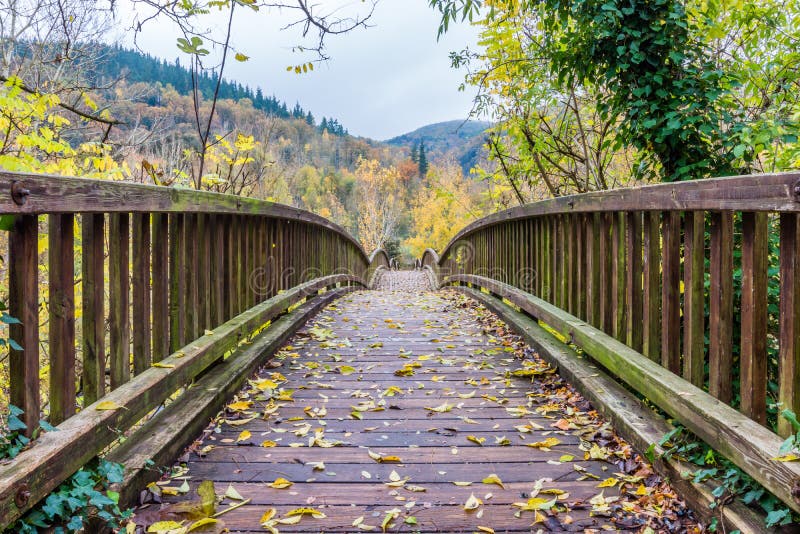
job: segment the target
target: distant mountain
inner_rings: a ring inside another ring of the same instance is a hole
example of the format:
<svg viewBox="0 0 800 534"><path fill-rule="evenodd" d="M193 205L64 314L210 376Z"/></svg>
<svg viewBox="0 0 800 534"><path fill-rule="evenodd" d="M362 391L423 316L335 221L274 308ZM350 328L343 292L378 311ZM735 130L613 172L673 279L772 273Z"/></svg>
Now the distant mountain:
<svg viewBox="0 0 800 534"><path fill-rule="evenodd" d="M456 159L466 173L478 162L482 154L485 135L485 131L492 126L491 122L467 120L469 121L456 120L427 125L410 132L385 141L388 145L412 148L422 141L426 148L429 159L434 160L452 156Z"/></svg>

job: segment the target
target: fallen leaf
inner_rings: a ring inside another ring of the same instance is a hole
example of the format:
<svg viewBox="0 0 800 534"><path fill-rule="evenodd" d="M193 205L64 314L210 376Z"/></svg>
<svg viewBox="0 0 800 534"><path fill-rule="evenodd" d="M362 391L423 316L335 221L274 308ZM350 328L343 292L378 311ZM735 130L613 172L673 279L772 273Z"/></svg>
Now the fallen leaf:
<svg viewBox="0 0 800 534"><path fill-rule="evenodd" d="M294 484L292 482L284 478L277 478L274 482L267 484L270 487L277 489L285 489L290 487Z"/></svg>
<svg viewBox="0 0 800 534"><path fill-rule="evenodd" d="M493 474L488 475L487 477L482 480L482 483L487 484L495 484L499 486L504 489L505 489L504 485L500 478L499 479L498 475L493 473Z"/></svg>
<svg viewBox="0 0 800 534"><path fill-rule="evenodd" d="M482 503L480 499L471 494L463 506L464 511L472 511L477 509Z"/></svg>
<svg viewBox="0 0 800 534"><path fill-rule="evenodd" d="M120 409L127 409L113 401L108 400L100 402L95 406L95 410L100 411L108 411Z"/></svg>

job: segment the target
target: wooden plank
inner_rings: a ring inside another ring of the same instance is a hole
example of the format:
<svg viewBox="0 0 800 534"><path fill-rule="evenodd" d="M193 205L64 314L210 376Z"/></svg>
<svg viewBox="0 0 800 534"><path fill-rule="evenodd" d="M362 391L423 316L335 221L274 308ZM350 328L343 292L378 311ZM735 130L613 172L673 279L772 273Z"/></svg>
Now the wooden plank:
<svg viewBox="0 0 800 534"><path fill-rule="evenodd" d="M705 212L694 211L685 213L684 258L683 349L683 378L695 385L702 388L705 382L705 344L704 301L705 227Z"/></svg>
<svg viewBox="0 0 800 534"><path fill-rule="evenodd" d="M29 437L38 426L40 417L39 364L39 328L38 261L38 217L31 215L23 215L15 218L9 238L9 315L20 322L9 325L9 337L17 343L23 350L9 349L9 371L10 403L24 411L21 419L27 426L25 433Z"/></svg>
<svg viewBox="0 0 800 534"><path fill-rule="evenodd" d="M178 389L197 376L228 351L234 348L257 327L286 310L290 305L322 288L353 279L347 275L335 275L319 279L287 291L229 321L209 335L203 335L164 360L165 368L152 367L105 396L103 400L120 405L118 410L99 410L89 406L59 426L59 431L42 435L31 448L24 450L12 463L0 464L0 525L8 525L118 438L118 429L127 429ZM30 493L27 501L20 506L16 501L17 490L23 481L28 485Z"/></svg>
<svg viewBox="0 0 800 534"><path fill-rule="evenodd" d="M133 371L136 376L148 368L152 363L151 340L151 308L150 279L151 275L150 266L150 214L134 213L132 219L133 247L132 306L133 310L132 319L133 341Z"/></svg>
<svg viewBox="0 0 800 534"><path fill-rule="evenodd" d="M202 335L205 330L210 329L210 311L211 293L210 289L211 281L210 276L211 268L209 220L208 216L204 214L199 214L197 221L197 245L198 249L197 266L198 317L198 335Z"/></svg>
<svg viewBox="0 0 800 534"><path fill-rule="evenodd" d="M662 224L662 240L663 246L661 258L662 268L661 317L661 361L663 366L674 373L681 374L680 345L680 247L681 225L679 212L671 211L663 213Z"/></svg>
<svg viewBox="0 0 800 534"><path fill-rule="evenodd" d="M654 361L660 361L661 339L661 284L660 259L661 255L660 248L660 214L656 212L646 212L644 218L644 230L643 283L644 301L643 324L644 328L643 345L643 353Z"/></svg>
<svg viewBox="0 0 800 534"><path fill-rule="evenodd" d="M724 403L730 403L732 399L733 306L733 215L729 212L713 212L711 216L710 266L709 341L709 393Z"/></svg>
<svg viewBox="0 0 800 534"><path fill-rule="evenodd" d="M170 293L171 287L169 282L170 264L169 225L168 215L163 213L153 213L152 218L152 341L151 357L153 362L159 362L170 353Z"/></svg>
<svg viewBox="0 0 800 534"><path fill-rule="evenodd" d="M721 508L716 505L717 499L713 494L717 486L705 482L699 483L683 474L697 470L696 466L682 460L674 455L664 456L662 447L657 444L674 427L603 371L579 355L525 315L482 293L464 288L459 289L485 305L525 338L543 359L549 363L605 416L623 438L639 451L646 451L653 445L652 456L656 459L652 466L669 481L671 485L699 516L701 520L707 523L714 519L719 520L720 514L728 530L739 530L743 532L767 532L763 518L755 514L741 502L734 501Z"/></svg>
<svg viewBox="0 0 800 534"><path fill-rule="evenodd" d="M84 214L82 218L81 230L82 252L82 316L82 382L83 406L89 405L105 394L105 372L106 368L105 351L104 275L104 214Z"/></svg>
<svg viewBox="0 0 800 534"><path fill-rule="evenodd" d="M644 306L643 279L643 246L642 242L643 216L642 212L629 212L626 216L626 240L627 264L625 285L627 310L626 315L626 343L635 350L643 352L644 325L643 320Z"/></svg>
<svg viewBox="0 0 800 534"><path fill-rule="evenodd" d="M767 214L746 212L742 214L742 276L740 386L741 403L740 408L743 413L761 424L766 424L767 384L767 274L768 230Z"/></svg>
<svg viewBox="0 0 800 534"><path fill-rule="evenodd" d="M70 214L56 214L48 216L49 224L48 232L49 250L49 337L50 359L50 392L49 396L50 412L49 422L56 426L74 414L76 406L75 315L74 290L74 216Z"/></svg>
<svg viewBox="0 0 800 534"><path fill-rule="evenodd" d="M800 512L800 495L791 490L800 478L800 466L792 462L777 462L771 459L777 456L783 441L779 436L657 364L618 341L552 305L535 297L490 279L475 276L463 275L449 278L448 282L469 282L488 289L539 318L588 354L612 373L676 419L710 446L738 466L793 509Z"/></svg>
<svg viewBox="0 0 800 534"><path fill-rule="evenodd" d="M800 414L800 216L793 214L782 214L780 218L780 329L779 352L779 400L782 409L788 409ZM778 417L778 432L782 437L787 437L795 432L791 424L784 417Z"/></svg>
<svg viewBox="0 0 800 534"><path fill-rule="evenodd" d="M110 354L111 390L116 389L130 379L131 372L130 351L130 314L129 310L130 302L130 216L125 213L115 213L110 216L109 247L109 304Z"/></svg>
<svg viewBox="0 0 800 534"><path fill-rule="evenodd" d="M307 319L325 305L349 292L352 288L342 288L327 293L308 302L283 317L249 344L244 345L226 360L225 365L216 366L197 381L192 389L163 410L107 456L109 460L125 465L125 478L122 484L122 504L129 506L136 505L140 490L148 483L160 479L160 472L152 467L154 463L158 467L168 466L183 449L192 442L214 416L259 366L264 364L289 336L305 323Z"/></svg>

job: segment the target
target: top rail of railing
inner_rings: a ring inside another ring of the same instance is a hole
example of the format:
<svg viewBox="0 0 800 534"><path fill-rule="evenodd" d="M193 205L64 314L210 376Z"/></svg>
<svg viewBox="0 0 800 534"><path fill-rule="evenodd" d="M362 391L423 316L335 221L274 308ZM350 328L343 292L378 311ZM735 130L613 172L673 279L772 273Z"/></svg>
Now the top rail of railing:
<svg viewBox="0 0 800 534"><path fill-rule="evenodd" d="M323 217L302 209L274 202L206 191L106 180L0 171L0 214L108 213L183 213L262 216L301 221L329 229L342 235L356 246L367 263L370 259L358 241L339 225Z"/></svg>
<svg viewBox="0 0 800 534"><path fill-rule="evenodd" d="M737 211L760 212L800 212L800 172L781 173L725 177L684 182L666 183L572 195L526 204L498 212L473 222L458 232L441 253L439 258L446 258L452 245L467 235L486 227L504 222L552 214L569 213L650 211Z"/></svg>

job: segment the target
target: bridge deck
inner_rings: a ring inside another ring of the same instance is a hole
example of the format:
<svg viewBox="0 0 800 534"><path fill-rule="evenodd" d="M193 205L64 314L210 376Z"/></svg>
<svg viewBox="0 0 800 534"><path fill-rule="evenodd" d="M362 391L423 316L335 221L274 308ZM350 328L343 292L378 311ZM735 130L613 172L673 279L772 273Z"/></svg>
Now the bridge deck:
<svg viewBox="0 0 800 534"><path fill-rule="evenodd" d="M366 291L349 295L325 310L278 354L272 367L264 369L183 457L167 487L182 488L180 495L163 495L165 506L149 505L136 512L144 522L180 518L181 502L198 498L194 492L202 480L213 480L218 495L228 493L217 512L242 502L229 496L239 494L246 503L218 517L233 532L265 532L261 518L273 507L276 512L266 525L282 532L345 532L368 531L438 532L581 531L585 529L690 529L688 516L671 491L598 417L586 402L485 311L452 293L413 292L415 281L403 274L402 291ZM326 517L303 516L299 523L281 522L292 509L311 507ZM280 478L293 484L283 489L268 486ZM530 505L524 512L515 503Z"/></svg>

